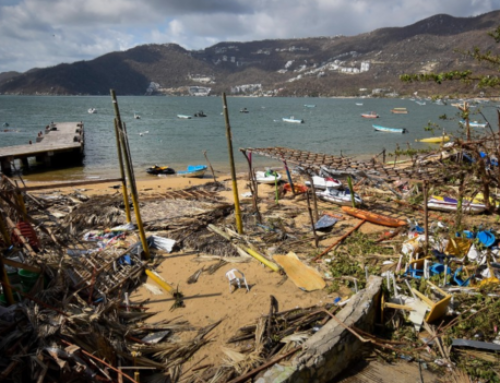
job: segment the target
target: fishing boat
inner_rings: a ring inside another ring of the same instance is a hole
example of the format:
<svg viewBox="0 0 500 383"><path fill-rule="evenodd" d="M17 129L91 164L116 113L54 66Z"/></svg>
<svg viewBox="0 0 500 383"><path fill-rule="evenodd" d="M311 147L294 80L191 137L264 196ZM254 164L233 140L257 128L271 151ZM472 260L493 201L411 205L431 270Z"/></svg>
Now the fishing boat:
<svg viewBox="0 0 500 383"><path fill-rule="evenodd" d="M187 170L183 171L178 171L177 174L178 176L188 178L202 178L207 170L207 166L203 165L187 165Z"/></svg>
<svg viewBox="0 0 500 383"><path fill-rule="evenodd" d="M342 211L347 214L369 222L384 226L391 227L396 227L405 226L408 224L406 220L403 220L386 216L385 215L373 213L368 211L350 207L348 206L343 206Z"/></svg>
<svg viewBox="0 0 500 383"><path fill-rule="evenodd" d="M164 174L175 174L175 170L174 169L167 166L159 166L155 164L155 165L150 167L146 169L146 172L149 174L155 175Z"/></svg>
<svg viewBox="0 0 500 383"><path fill-rule="evenodd" d="M391 113L396 114L408 114L408 112L406 108L401 107L399 108L393 108L391 111Z"/></svg>
<svg viewBox="0 0 500 383"><path fill-rule="evenodd" d="M93 114L97 113L97 112L96 108L89 108L88 111L89 114Z"/></svg>
<svg viewBox="0 0 500 383"><path fill-rule="evenodd" d="M276 182L280 181L282 177L281 174L273 170L269 169L265 171L256 171L255 176L256 181L260 183L267 184L273 184Z"/></svg>
<svg viewBox="0 0 500 383"><path fill-rule="evenodd" d="M442 135L444 136L432 137L422 139L418 139L414 140L417 142L428 143L444 143L450 141L450 137L446 135Z"/></svg>
<svg viewBox="0 0 500 383"><path fill-rule="evenodd" d="M363 103L357 102L356 105L359 106L363 106Z"/></svg>
<svg viewBox="0 0 500 383"><path fill-rule="evenodd" d="M404 128L397 128L385 127L377 125L372 125L375 130L378 131L382 132L399 133L405 133L408 131Z"/></svg>
<svg viewBox="0 0 500 383"><path fill-rule="evenodd" d="M338 188L343 185L340 181L331 177L326 177L326 178L318 176L312 176L313 186L314 184L315 189L323 189L323 190L327 188ZM305 181L306 186L310 186L311 185L310 181Z"/></svg>
<svg viewBox="0 0 500 383"><path fill-rule="evenodd" d="M194 117L207 117L207 115L202 111L204 110L202 110L198 111L198 112L194 114Z"/></svg>
<svg viewBox="0 0 500 383"><path fill-rule="evenodd" d="M469 121L469 127L476 128L486 128L489 124L488 122L482 123L481 123L477 121ZM461 120L459 121L461 125L466 126L466 122L465 120Z"/></svg>
<svg viewBox="0 0 500 383"><path fill-rule="evenodd" d="M317 106L314 104L304 104L304 107L310 108L314 108Z"/></svg>
<svg viewBox="0 0 500 383"><path fill-rule="evenodd" d="M191 119L192 117L190 115L178 114L177 113L177 117L180 119Z"/></svg>
<svg viewBox="0 0 500 383"><path fill-rule="evenodd" d="M243 108L238 111L241 113L249 113L249 110L247 108Z"/></svg>
<svg viewBox="0 0 500 383"><path fill-rule="evenodd" d="M323 191L317 191L316 194L319 198L325 201L340 205L352 205L351 193L349 189L340 190L332 188L328 188ZM354 193L354 199L356 204L362 204L363 202L360 196L356 193Z"/></svg>
<svg viewBox="0 0 500 383"><path fill-rule="evenodd" d="M450 197L442 196L431 196L428 201L427 205L429 209L447 212L453 212L457 210L458 204L458 200ZM463 199L462 204L462 211L471 214L478 214L484 212L486 208L485 204L478 201L476 199L471 201L472 200Z"/></svg>
<svg viewBox="0 0 500 383"><path fill-rule="evenodd" d="M305 185L297 183L294 183L293 185L293 189L295 194L302 194L307 192L308 191L308 187ZM287 192L292 192L292 186L289 184L291 183L288 183L284 184L284 191Z"/></svg>
<svg viewBox="0 0 500 383"><path fill-rule="evenodd" d="M379 118L379 115L372 111L371 112L363 113L360 115L364 118L372 119Z"/></svg>
<svg viewBox="0 0 500 383"><path fill-rule="evenodd" d="M293 116L292 116L288 118L282 118L282 121L292 123L304 123L304 120L300 119L297 119Z"/></svg>

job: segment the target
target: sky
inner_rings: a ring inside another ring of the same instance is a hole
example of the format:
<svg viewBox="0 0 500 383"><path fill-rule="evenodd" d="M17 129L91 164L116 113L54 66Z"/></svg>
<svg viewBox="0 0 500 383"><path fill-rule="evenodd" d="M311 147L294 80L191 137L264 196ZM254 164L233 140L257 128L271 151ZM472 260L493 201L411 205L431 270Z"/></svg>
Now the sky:
<svg viewBox="0 0 500 383"><path fill-rule="evenodd" d="M90 60L110 52L125 50L144 44L176 43L187 49L203 49L222 41L244 41L342 35L352 36L384 27L403 27L437 14L447 14L457 17L469 17L500 9L500 0L166 0L0 0L0 72L12 71L23 72L36 67L41 68L84 60Z"/></svg>

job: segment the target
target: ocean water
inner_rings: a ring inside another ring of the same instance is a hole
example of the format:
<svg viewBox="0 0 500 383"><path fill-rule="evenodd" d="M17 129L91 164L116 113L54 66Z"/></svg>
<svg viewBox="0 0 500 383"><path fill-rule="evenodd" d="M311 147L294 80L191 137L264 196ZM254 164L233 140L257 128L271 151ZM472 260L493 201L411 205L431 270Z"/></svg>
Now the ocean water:
<svg viewBox="0 0 500 383"><path fill-rule="evenodd" d="M228 97L227 101L237 170L246 170L246 162L239 148L280 146L323 153L364 157L380 153L384 148L391 153L398 147L424 148L430 145L415 142L416 139L440 135L443 129L448 133L459 134L460 130L458 110L450 105L438 105L428 100L424 107L408 99L279 98ZM167 165L182 171L189 164L206 164L203 151L207 152L208 157L217 172L228 172L229 166L226 131L221 97L155 97L117 96L122 119L126 124L137 179L147 177L145 168L154 164ZM113 121L114 112L110 96L0 96L0 147L27 143L30 139L34 142L37 134L50 122L83 121L85 130L85 155L82 166L72 168L46 171L22 171L27 179L79 179L99 177L116 177L119 173ZM496 127L496 104L481 104L481 112ZM383 133L374 131L371 124L408 129L408 134ZM255 164L259 166L281 166L279 162L266 158L257 158ZM178 119L177 114L193 115L202 109L207 118ZM374 111L380 115L380 119L370 120L362 118L360 113ZM407 107L409 114L396 116L390 112L393 107ZM303 124L286 123L280 119L291 116L305 120ZM433 132L424 131L429 122L439 123L440 127ZM88 114L88 108L97 108L97 114ZM470 119L483 121L483 116L478 115ZM443 121L438 118L445 114L450 119ZM238 113L241 108L247 108L249 113ZM140 114L141 119L133 119L134 113Z"/></svg>

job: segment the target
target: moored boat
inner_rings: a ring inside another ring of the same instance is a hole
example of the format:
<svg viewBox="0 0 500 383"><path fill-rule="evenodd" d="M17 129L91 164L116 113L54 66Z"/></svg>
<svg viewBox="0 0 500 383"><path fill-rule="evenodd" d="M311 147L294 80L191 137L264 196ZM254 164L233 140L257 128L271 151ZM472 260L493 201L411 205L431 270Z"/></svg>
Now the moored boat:
<svg viewBox="0 0 500 383"><path fill-rule="evenodd" d="M141 116L138 114L134 113L134 117L133 115L134 119L141 119Z"/></svg>
<svg viewBox="0 0 500 383"><path fill-rule="evenodd" d="M359 102L357 102L356 105L359 106L363 106L363 103Z"/></svg>
<svg viewBox="0 0 500 383"><path fill-rule="evenodd" d="M376 113L372 111L371 112L363 113L360 115L364 118L372 119L379 118L379 115Z"/></svg>
<svg viewBox="0 0 500 383"><path fill-rule="evenodd" d="M444 143L450 141L450 137L446 135L444 135L442 136L432 137L420 139L418 139L414 140L417 142L428 143Z"/></svg>
<svg viewBox="0 0 500 383"><path fill-rule="evenodd" d="M304 107L310 108L314 108L317 106L314 104L304 104Z"/></svg>
<svg viewBox="0 0 500 383"><path fill-rule="evenodd" d="M401 107L399 108L393 108L391 111L391 113L396 114L408 114L408 112L406 108Z"/></svg>
<svg viewBox="0 0 500 383"><path fill-rule="evenodd" d="M155 165L150 167L146 169L146 172L149 174L155 175L162 174L175 174L175 170L174 169L167 166L159 166L155 164Z"/></svg>
<svg viewBox="0 0 500 383"><path fill-rule="evenodd" d="M97 112L96 108L89 108L88 111L89 114L93 114L97 113Z"/></svg>
<svg viewBox="0 0 500 383"><path fill-rule="evenodd" d="M316 194L319 198L325 201L340 205L352 205L351 193L349 189L340 190L332 188L328 188L323 191L317 191ZM363 202L360 196L356 193L354 193L354 199L356 204L362 204Z"/></svg>
<svg viewBox="0 0 500 383"><path fill-rule="evenodd" d="M405 133L408 131L404 128L399 128L385 127L377 125L372 125L375 130L378 131L382 132L401 133Z"/></svg>
<svg viewBox="0 0 500 383"><path fill-rule="evenodd" d="M314 184L315 189L337 188L338 188L343 185L340 181L331 177L326 177L326 178L318 176L312 176L313 186ZM310 181L305 181L305 186L309 186L311 185Z"/></svg>
<svg viewBox="0 0 500 383"><path fill-rule="evenodd" d="M273 184L278 181L280 181L282 177L281 174L273 170L267 169L269 170L263 171L256 171L255 174L255 178L257 182L267 184Z"/></svg>
<svg viewBox="0 0 500 383"><path fill-rule="evenodd" d="M178 171L177 174L178 176L188 178L202 178L207 170L207 166L203 165L187 165L187 170L183 171Z"/></svg>
<svg viewBox="0 0 500 383"><path fill-rule="evenodd" d="M293 116L292 116L288 118L283 118L281 119L285 122L296 123L304 123L304 120L300 119L297 119Z"/></svg>
<svg viewBox="0 0 500 383"><path fill-rule="evenodd" d="M249 110L247 108L243 108L238 112L243 113L249 113Z"/></svg>
<svg viewBox="0 0 500 383"><path fill-rule="evenodd" d="M350 207L348 206L343 206L342 209L343 212L350 215L376 224L385 226L390 227L398 227L407 225L407 221L395 218L390 217L380 214L373 213L368 211Z"/></svg>
<svg viewBox="0 0 500 383"><path fill-rule="evenodd" d="M192 117L190 115L178 114L177 113L177 117L180 119L191 119Z"/></svg>
<svg viewBox="0 0 500 383"><path fill-rule="evenodd" d="M478 128L485 128L490 124L487 122L481 123L477 121L469 121L469 127ZM466 122L465 120L461 120L459 121L461 125L466 126Z"/></svg>
<svg viewBox="0 0 500 383"><path fill-rule="evenodd" d="M425 106L426 104L426 102L424 101L416 101L417 104L421 106Z"/></svg>

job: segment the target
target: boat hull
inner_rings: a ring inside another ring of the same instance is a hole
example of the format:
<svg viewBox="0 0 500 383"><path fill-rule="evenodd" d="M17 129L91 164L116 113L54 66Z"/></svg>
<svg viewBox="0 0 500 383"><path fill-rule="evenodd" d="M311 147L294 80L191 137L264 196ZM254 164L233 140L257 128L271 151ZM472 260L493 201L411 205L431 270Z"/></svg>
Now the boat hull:
<svg viewBox="0 0 500 383"><path fill-rule="evenodd" d="M179 177L190 178L202 178L207 170L207 166L201 165L197 166L188 166L187 170L185 171L178 171L177 174Z"/></svg>
<svg viewBox="0 0 500 383"><path fill-rule="evenodd" d="M333 178L325 178L317 176L313 176L312 178L313 184L315 189L321 189L323 190L327 188L327 187L332 188L338 188L343 185L340 181ZM310 182L306 180L305 184L306 186L310 186Z"/></svg>
<svg viewBox="0 0 500 383"><path fill-rule="evenodd" d="M428 208L434 210L446 212L456 212L458 205L458 201L452 198L446 197L433 196L428 200L427 205ZM484 204L480 203L471 202L463 199L462 206L462 212L470 214L478 214L482 213L486 210L486 206Z"/></svg>
<svg viewBox="0 0 500 383"><path fill-rule="evenodd" d="M393 133L397 133L402 134L406 133L406 129L402 128L397 128L385 127L376 125L372 125L375 131L386 132Z"/></svg>
<svg viewBox="0 0 500 383"><path fill-rule="evenodd" d="M275 184L275 182L279 182L282 177L278 172L276 176L272 175L265 175L266 172L258 171L257 171L255 176L255 180L259 183L266 184Z"/></svg>
<svg viewBox="0 0 500 383"><path fill-rule="evenodd" d="M350 207L348 206L343 206L342 211L347 214L370 222L376 224L389 227L399 227L408 225L406 221L394 218L388 217L384 215L373 213L368 211Z"/></svg>
<svg viewBox="0 0 500 383"><path fill-rule="evenodd" d="M442 136L440 137L432 137L421 139L416 140L416 142L429 143L443 143L451 141L449 136Z"/></svg>
<svg viewBox="0 0 500 383"><path fill-rule="evenodd" d="M299 123L304 123L304 120L298 119L287 118L283 118L281 119L285 122L292 123L296 123L301 124Z"/></svg>
<svg viewBox="0 0 500 383"><path fill-rule="evenodd" d="M316 195L321 199L327 202L330 202L339 205L344 206L348 206L352 204L351 194L344 191L339 191L335 189L326 189L328 190L316 192ZM355 200L356 204L362 204L363 202L361 198L355 193Z"/></svg>

